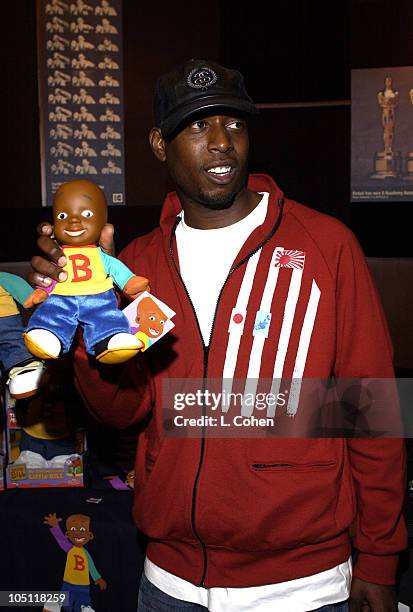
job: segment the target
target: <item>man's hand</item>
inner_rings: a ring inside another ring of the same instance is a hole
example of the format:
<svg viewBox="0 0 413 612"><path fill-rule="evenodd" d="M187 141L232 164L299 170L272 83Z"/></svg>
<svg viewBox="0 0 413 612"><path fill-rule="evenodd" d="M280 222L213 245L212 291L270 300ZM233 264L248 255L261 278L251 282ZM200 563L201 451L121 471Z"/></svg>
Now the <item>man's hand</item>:
<svg viewBox="0 0 413 612"><path fill-rule="evenodd" d="M396 592L393 586L389 586L374 584L355 577L352 580L350 599L350 612L397 612Z"/></svg>
<svg viewBox="0 0 413 612"><path fill-rule="evenodd" d="M142 292L150 290L149 284L149 280L147 278L139 276L135 276L130 278L124 287L123 292L132 300L136 299Z"/></svg>
<svg viewBox="0 0 413 612"><path fill-rule="evenodd" d="M100 590L106 590L107 586L107 582L102 578L98 578L100 579L96 580L94 584L98 586L99 586Z"/></svg>
<svg viewBox="0 0 413 612"><path fill-rule="evenodd" d="M60 521L62 521L62 519L57 517L57 513L53 513L46 515L44 518L44 524L45 524L52 528L58 526Z"/></svg>
<svg viewBox="0 0 413 612"><path fill-rule="evenodd" d="M37 232L39 236L37 243L39 249L43 252L44 256L34 256L31 261L32 270L27 277L28 282L33 286L47 287L50 286L53 280L60 282L65 281L67 277L67 273L62 269L66 264L66 259L61 248L54 239L53 234L53 226L48 223L42 223L37 226ZM99 241L99 245L105 253L114 256L115 252L113 237L114 231L114 227L110 224L106 224L102 230Z"/></svg>

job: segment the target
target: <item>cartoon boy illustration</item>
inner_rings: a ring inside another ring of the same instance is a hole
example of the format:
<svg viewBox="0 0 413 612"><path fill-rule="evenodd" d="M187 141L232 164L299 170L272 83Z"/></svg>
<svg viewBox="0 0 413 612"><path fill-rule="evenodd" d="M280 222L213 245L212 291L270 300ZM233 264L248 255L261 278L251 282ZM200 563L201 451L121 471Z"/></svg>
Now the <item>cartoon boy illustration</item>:
<svg viewBox="0 0 413 612"><path fill-rule="evenodd" d="M154 340L161 336L163 332L165 323L168 318L161 309L151 297L144 297L138 302L135 321L139 326L131 328L131 333L135 334L137 338L142 341L145 347L141 350L145 350L151 346L153 340Z"/></svg>
<svg viewBox="0 0 413 612"><path fill-rule="evenodd" d="M90 584L89 573L95 584L102 590L107 589L107 583L98 572L90 555L84 547L87 543L93 539L93 533L90 529L90 516L79 514L70 515L66 520L66 531L64 535L58 523L63 520L57 517L56 512L44 516L44 523L50 527L50 531L58 544L67 554L66 564L61 591L69 593L69 605L62 608L69 612L91 612Z"/></svg>

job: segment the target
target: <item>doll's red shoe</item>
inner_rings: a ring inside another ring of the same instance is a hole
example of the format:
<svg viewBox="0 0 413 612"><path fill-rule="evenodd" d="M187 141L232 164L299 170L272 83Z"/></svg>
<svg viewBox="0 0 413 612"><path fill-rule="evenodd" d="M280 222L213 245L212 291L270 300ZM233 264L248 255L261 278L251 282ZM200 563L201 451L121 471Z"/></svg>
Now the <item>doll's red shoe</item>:
<svg viewBox="0 0 413 612"><path fill-rule="evenodd" d="M124 362L135 356L138 351L143 347L143 343L132 334L121 332L123 333L118 333L95 346L96 358L100 363L109 364L115 364Z"/></svg>

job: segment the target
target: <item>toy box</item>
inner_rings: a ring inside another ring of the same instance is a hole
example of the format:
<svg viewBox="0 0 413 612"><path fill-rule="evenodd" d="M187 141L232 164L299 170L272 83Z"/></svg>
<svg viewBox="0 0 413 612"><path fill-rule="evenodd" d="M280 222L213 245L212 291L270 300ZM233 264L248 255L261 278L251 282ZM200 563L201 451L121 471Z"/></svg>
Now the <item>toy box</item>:
<svg viewBox="0 0 413 612"><path fill-rule="evenodd" d="M74 389L66 382L62 384L64 368L59 361L48 365L49 380L36 396L17 401L10 397L6 389L5 398L6 420L6 456L5 479L7 488L28 487L80 487L84 485L83 471L86 446L86 437L78 414L81 403ZM70 376L65 380L72 381Z"/></svg>
<svg viewBox="0 0 413 612"><path fill-rule="evenodd" d="M4 464L4 456L2 455L0 455L0 491L3 491L5 487L4 474L5 465Z"/></svg>
<svg viewBox="0 0 413 612"><path fill-rule="evenodd" d="M1 389L0 394L0 491L4 490L5 486L4 471L5 471L6 439L6 421L4 407L4 394Z"/></svg>

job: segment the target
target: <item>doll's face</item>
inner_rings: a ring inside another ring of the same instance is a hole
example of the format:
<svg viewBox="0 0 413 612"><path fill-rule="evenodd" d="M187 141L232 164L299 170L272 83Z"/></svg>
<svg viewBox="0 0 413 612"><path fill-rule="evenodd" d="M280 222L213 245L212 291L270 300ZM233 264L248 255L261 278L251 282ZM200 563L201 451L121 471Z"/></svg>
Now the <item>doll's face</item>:
<svg viewBox="0 0 413 612"><path fill-rule="evenodd" d="M57 241L61 244L73 246L83 246L97 243L102 229L107 220L107 206L104 194L100 188L93 182L85 180L75 180L63 184L55 194L53 202L54 234Z"/></svg>

